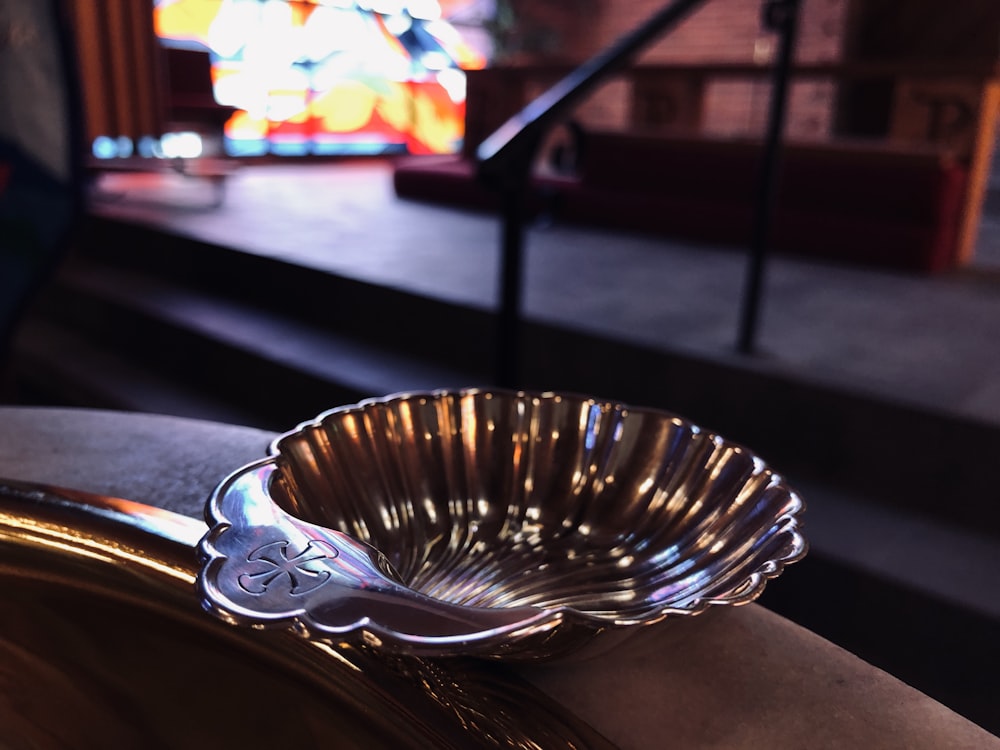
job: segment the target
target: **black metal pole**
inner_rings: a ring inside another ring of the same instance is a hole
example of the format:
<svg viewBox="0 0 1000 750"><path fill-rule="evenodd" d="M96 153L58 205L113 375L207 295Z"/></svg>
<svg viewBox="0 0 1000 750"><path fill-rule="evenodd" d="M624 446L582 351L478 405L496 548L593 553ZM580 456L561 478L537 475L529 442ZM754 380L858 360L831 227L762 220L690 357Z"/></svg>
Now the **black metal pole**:
<svg viewBox="0 0 1000 750"><path fill-rule="evenodd" d="M779 164L781 155L790 71L792 63L800 0L764 0L764 24L778 32L778 52L773 74L769 111L756 198L750 249L737 344L738 351L747 354L754 353L767 254L767 246L774 210Z"/></svg>
<svg viewBox="0 0 1000 750"><path fill-rule="evenodd" d="M520 373L520 312L524 233L524 202L529 183L532 162L545 133L579 101L613 71L624 65L646 46L708 0L671 0L643 24L574 70L508 120L476 147L477 173L482 182L500 191L503 214L500 301L498 320L496 361L494 366L496 383L504 387L517 387Z"/></svg>
<svg viewBox="0 0 1000 750"><path fill-rule="evenodd" d="M524 195L528 176L524 174L524 179L504 185L501 191L502 227L500 289L495 370L496 385L505 388L517 388L520 370L521 291L522 287L524 232Z"/></svg>

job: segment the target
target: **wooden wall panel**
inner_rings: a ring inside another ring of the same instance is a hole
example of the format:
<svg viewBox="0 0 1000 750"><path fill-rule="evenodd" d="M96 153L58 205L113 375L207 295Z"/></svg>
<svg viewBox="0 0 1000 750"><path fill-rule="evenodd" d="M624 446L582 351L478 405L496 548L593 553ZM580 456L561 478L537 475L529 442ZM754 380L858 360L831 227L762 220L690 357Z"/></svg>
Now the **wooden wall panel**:
<svg viewBox="0 0 1000 750"><path fill-rule="evenodd" d="M135 140L147 135L158 136L162 134L165 110L162 65L159 43L154 34L152 6L150 0L106 0L99 5L89 0L65 0L72 18L85 115L86 133L89 143L99 136L126 136Z"/></svg>
<svg viewBox="0 0 1000 750"><path fill-rule="evenodd" d="M88 142L92 141L98 134L109 134L114 130L112 114L106 104L105 83L107 79L103 52L104 44L101 38L101 28L96 14L92 12L93 6L79 0L68 0L77 58L77 69L79 74L85 121L85 131Z"/></svg>

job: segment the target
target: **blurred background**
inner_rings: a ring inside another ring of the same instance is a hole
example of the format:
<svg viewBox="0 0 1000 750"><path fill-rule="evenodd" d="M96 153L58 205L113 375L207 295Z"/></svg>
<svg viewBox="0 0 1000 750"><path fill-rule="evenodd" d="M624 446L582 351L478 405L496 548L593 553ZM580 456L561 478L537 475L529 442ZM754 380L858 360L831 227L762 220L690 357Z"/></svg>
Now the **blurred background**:
<svg viewBox="0 0 1000 750"><path fill-rule="evenodd" d="M996 146L1000 108L1000 5L992 0L801 0L758 334L749 352L736 345L747 284L748 253L779 38L765 18L786 3L706 0L585 97L541 142L524 190L527 218L517 387L571 391L674 411L749 446L784 473L806 498L811 555L767 591L762 602L909 682L994 732L999 732L1000 500L995 471L1000 450L1000 186ZM3 403L156 412L285 430L329 407L391 392L496 384L501 255L498 196L477 180L475 149L498 126L665 5L651 0L324 0L1 0L0 23L0 356Z"/></svg>

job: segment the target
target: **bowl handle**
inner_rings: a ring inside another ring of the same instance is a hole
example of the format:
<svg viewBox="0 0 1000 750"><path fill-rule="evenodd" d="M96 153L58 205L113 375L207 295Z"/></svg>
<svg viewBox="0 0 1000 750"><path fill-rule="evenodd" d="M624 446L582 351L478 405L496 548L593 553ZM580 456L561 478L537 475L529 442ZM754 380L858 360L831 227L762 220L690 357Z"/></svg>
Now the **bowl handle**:
<svg viewBox="0 0 1000 750"><path fill-rule="evenodd" d="M278 470L273 460L262 461L235 474L224 482L209 501L207 512L210 529L198 546L203 563L198 582L203 606L217 616L232 623L253 626L292 625L310 637L344 640L354 636L366 643L394 651L435 655L464 652L468 643L485 640L493 643L523 629L545 629L553 625L551 614L533 607L487 608L463 606L428 597L406 586L381 551L347 534L300 520L280 509L270 496L270 485Z"/></svg>

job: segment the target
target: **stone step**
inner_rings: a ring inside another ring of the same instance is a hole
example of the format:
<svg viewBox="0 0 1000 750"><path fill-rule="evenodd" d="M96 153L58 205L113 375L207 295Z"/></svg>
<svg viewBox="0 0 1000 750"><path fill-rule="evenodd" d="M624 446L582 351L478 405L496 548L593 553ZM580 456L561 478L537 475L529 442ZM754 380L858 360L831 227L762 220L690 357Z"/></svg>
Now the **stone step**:
<svg viewBox="0 0 1000 750"><path fill-rule="evenodd" d="M788 476L819 482L875 503L1000 536L1000 503L995 502L995 457L1000 454L1000 429L996 424L826 382L810 381L763 358L709 357L684 350L654 347L552 322L529 318L523 325L521 385L527 389L577 392L672 411L750 447ZM324 368L334 368L334 360L358 362L343 391L324 390L328 398L304 399L272 416L295 415L338 398L348 401L421 385L488 385L492 380L494 310L392 288L194 239L165 230L106 218L93 218L78 256L78 286L109 287L110 297L146 283L173 284L171 295L199 294L201 300L224 300L228 311L207 314L223 331L245 314L283 321L288 333L268 334L272 322L244 323L243 343L219 336L231 364L203 367L197 376L208 382L242 370L243 376L213 385L251 401L259 397L258 383L288 399L324 387L323 377L306 387L306 376L315 373L312 351L326 352ZM255 358L237 358L262 337L298 341L303 355L294 368L267 369L290 359L290 352L267 355L256 362L253 383L247 375ZM144 316L175 333L182 321L169 322L175 307L216 302L174 304L168 297ZM196 351L189 342L174 347L173 358L213 362L221 347L207 344ZM155 335L123 337L122 342L133 348L152 338L168 353L166 330ZM94 329L121 327L122 320L109 311ZM289 389L280 375L298 367L299 385ZM119 274L114 281L101 281L108 268ZM155 290L132 295L156 299Z"/></svg>
<svg viewBox="0 0 1000 750"><path fill-rule="evenodd" d="M151 372L187 391L204 393L207 400L233 403L246 415L255 415L254 425L285 429L327 408L378 394L478 384L475 376L422 361L267 310L140 273L79 261L66 265L54 286L41 298L19 342L18 352L29 356L35 371L48 350L55 363L46 369L51 373L62 371L68 379L103 366L115 354ZM69 355L56 345L53 331L61 328L65 337L74 332L108 354L74 366L68 363Z"/></svg>
<svg viewBox="0 0 1000 750"><path fill-rule="evenodd" d="M142 367L121 353L98 346L77 331L34 317L24 323L17 337L17 372L23 402L157 413L236 424L251 424L258 415L241 407L208 397L199 389L188 388L147 368Z"/></svg>
<svg viewBox="0 0 1000 750"><path fill-rule="evenodd" d="M1000 685L995 676L1000 668L1000 652L995 645L1000 620L937 597L934 592L906 585L875 572L863 562L853 565L840 550L831 557L821 545L766 589L759 603L835 643L943 703L994 734L1000 734L1000 714L995 710L1000 700ZM996 586L979 594L996 599ZM810 534L817 524L810 522L805 533Z"/></svg>
<svg viewBox="0 0 1000 750"><path fill-rule="evenodd" d="M264 310L364 341L376 342L379 347L443 365L487 373L492 369L494 321L492 311L485 306L455 305L448 301L309 268L286 259L255 254L147 226L94 216L89 217L76 254L77 258L167 281Z"/></svg>
<svg viewBox="0 0 1000 750"><path fill-rule="evenodd" d="M760 603L869 661L954 709L994 733L1000 733L1000 684L993 678L1000 669L1000 651L995 644L1000 621L1000 541L996 537L858 497L819 483L797 483L797 488L806 500L805 533L811 548L805 560L789 568L781 578L765 590Z"/></svg>

